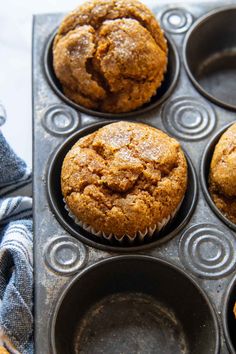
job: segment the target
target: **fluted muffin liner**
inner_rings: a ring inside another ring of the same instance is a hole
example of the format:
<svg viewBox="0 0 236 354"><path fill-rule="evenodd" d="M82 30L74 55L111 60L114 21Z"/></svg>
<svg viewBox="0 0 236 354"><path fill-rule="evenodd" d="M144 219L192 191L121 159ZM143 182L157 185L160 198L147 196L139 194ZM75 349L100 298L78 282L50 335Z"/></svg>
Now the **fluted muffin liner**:
<svg viewBox="0 0 236 354"><path fill-rule="evenodd" d="M63 200L65 204L65 209L67 210L68 214L74 222L88 232L98 237L101 237L111 242L111 241L115 240L121 243L122 242L126 239L131 243L132 243L138 239L139 241L143 241L146 237L151 238L154 234L155 233L159 232L158 233L171 222L180 208L184 198L184 196L181 201L177 207L168 217L163 219L163 220L152 227L147 227L145 231L144 232L140 231L137 231L135 236L130 236L127 234L122 235L124 236L118 236L112 233L108 235L106 234L102 231L97 231L91 226L83 222L76 217L71 211L66 203L65 199L63 197Z"/></svg>

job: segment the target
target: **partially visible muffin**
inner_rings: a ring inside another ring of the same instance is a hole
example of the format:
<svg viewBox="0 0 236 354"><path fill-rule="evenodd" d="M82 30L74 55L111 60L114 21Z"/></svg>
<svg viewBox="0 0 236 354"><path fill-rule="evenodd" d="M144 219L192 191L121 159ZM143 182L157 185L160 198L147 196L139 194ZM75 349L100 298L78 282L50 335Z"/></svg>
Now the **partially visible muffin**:
<svg viewBox="0 0 236 354"><path fill-rule="evenodd" d="M210 167L209 180L209 190L213 200L218 209L231 221L236 224L236 123L229 128L227 130L221 137L215 148Z"/></svg>
<svg viewBox="0 0 236 354"><path fill-rule="evenodd" d="M99 232L107 236L114 235L118 240L127 235L132 240L138 235L151 235L155 230L159 230L174 216L182 201L186 190L187 180L187 165L185 157L180 145L177 141L158 129L143 124L127 122L118 122L105 126L91 134L80 139L67 154L64 160L61 173L61 184L62 192L69 210L85 225L91 227L95 234Z"/></svg>
<svg viewBox="0 0 236 354"><path fill-rule="evenodd" d="M0 354L10 354L4 347L0 347Z"/></svg>
<svg viewBox="0 0 236 354"><path fill-rule="evenodd" d="M61 83L65 95L73 101L85 107L105 112L127 112L137 108L148 102L155 93L163 80L167 65L167 45L162 31L155 17L149 9L137 0L93 0L85 3L72 12L62 21L54 41L53 50L53 64L56 76Z"/></svg>

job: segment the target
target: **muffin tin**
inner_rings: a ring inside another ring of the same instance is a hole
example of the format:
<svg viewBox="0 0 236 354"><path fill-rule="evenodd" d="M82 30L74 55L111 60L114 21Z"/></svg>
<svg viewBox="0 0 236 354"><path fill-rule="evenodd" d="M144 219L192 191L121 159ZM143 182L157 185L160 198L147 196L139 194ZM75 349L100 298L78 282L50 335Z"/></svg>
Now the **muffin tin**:
<svg viewBox="0 0 236 354"><path fill-rule="evenodd" d="M222 2L193 5L174 4L166 6L152 7L166 33L169 45L169 69L164 86L148 105L132 113L116 115L98 113L78 107L63 96L53 73L51 50L55 29L63 18L62 14L38 15L34 17L33 48L33 111L34 133L34 199L35 265L35 348L36 354L113 353L185 353L198 354L235 353L236 322L232 314L232 305L236 299L236 281L234 274L236 263L236 226L227 220L217 209L212 202L207 189L207 178L210 160L215 145L224 130L235 121L235 58L236 8L231 0L227 6ZM179 140L188 157L189 180L187 193L180 209L171 226L165 229L159 238L155 238L148 243L119 245L100 240L74 224L65 211L60 190L60 169L63 158L76 139L111 121L128 119L152 125L163 130ZM221 82L216 93L215 88L217 82ZM203 39L207 44L204 48Z"/></svg>

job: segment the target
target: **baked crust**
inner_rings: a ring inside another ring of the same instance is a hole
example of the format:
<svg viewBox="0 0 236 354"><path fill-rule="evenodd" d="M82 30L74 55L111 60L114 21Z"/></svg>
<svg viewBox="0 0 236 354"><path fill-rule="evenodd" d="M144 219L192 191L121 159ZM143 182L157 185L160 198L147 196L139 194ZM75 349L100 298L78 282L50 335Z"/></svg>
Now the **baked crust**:
<svg viewBox="0 0 236 354"><path fill-rule="evenodd" d="M0 354L10 354L4 347L0 347Z"/></svg>
<svg viewBox="0 0 236 354"><path fill-rule="evenodd" d="M213 200L217 207L229 220L236 224L236 122L222 135L220 139L215 148L210 167L209 182L209 190Z"/></svg>
<svg viewBox="0 0 236 354"><path fill-rule="evenodd" d="M121 239L124 234L134 238L138 232L144 232L148 228L153 227L172 215L180 204L185 194L187 182L187 166L184 154L178 142L160 130L143 124L126 122L117 122L103 127L97 131L79 140L66 155L63 163L61 175L61 186L63 195L70 210L80 221L92 227L96 232L101 231L108 235L112 234Z"/></svg>
<svg viewBox="0 0 236 354"><path fill-rule="evenodd" d="M150 100L163 80L167 65L167 45L161 29L154 16L148 8L136 0L95 0L87 2L68 15L61 24L54 41L53 50L53 62L55 73L62 85L65 95L75 102L88 108L106 112L126 112L136 109Z"/></svg>
<svg viewBox="0 0 236 354"><path fill-rule="evenodd" d="M235 302L233 309L233 312L236 320L236 304Z"/></svg>

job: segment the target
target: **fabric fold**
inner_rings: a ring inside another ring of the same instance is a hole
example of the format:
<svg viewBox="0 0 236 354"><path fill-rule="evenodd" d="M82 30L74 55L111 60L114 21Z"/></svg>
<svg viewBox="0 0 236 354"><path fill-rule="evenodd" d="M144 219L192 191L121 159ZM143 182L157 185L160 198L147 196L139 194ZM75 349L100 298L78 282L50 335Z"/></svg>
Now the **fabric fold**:
<svg viewBox="0 0 236 354"><path fill-rule="evenodd" d="M22 191L21 187L25 186L31 182L31 172L27 167L24 161L17 156L7 142L0 130L0 349L5 353L9 352L13 354L33 354L33 262L32 199L28 196L24 196L9 197L9 193Z"/></svg>

